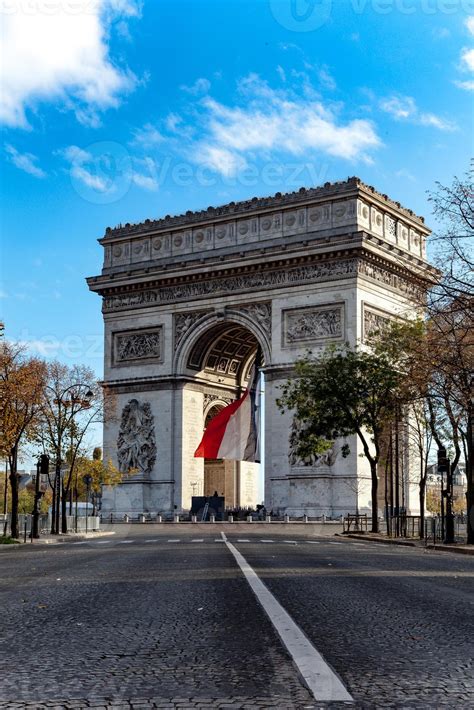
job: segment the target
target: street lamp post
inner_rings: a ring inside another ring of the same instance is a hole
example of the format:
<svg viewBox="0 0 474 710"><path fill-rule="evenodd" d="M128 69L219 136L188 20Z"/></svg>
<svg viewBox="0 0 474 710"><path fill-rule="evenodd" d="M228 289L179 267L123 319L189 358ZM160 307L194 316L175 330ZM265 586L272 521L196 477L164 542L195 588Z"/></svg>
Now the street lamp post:
<svg viewBox="0 0 474 710"><path fill-rule="evenodd" d="M92 480L92 475L88 474L83 477L83 480L86 486L86 536L88 532L88 507L90 491L90 487Z"/></svg>
<svg viewBox="0 0 474 710"><path fill-rule="evenodd" d="M54 482L54 491L55 497L54 502L52 532L54 534L59 534L61 517L61 494L62 482L61 477L62 455L62 438L69 424L74 421L75 415L81 410L90 407L90 400L93 394L88 384L83 383L76 383L66 388L60 393L54 390L50 385L46 387L53 392L55 396L53 404L57 406L57 425L56 460L56 470ZM71 406L71 413L66 422L64 415L64 410L68 410ZM86 391L84 397L78 396L81 389ZM79 408L75 411L74 406L79 403Z"/></svg>

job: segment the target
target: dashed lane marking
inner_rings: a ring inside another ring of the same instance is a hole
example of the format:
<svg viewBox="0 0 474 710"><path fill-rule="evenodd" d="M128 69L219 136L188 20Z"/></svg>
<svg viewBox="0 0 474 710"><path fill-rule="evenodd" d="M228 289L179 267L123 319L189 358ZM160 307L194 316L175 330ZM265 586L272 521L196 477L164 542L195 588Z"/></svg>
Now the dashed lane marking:
<svg viewBox="0 0 474 710"><path fill-rule="evenodd" d="M265 543L273 543L274 541L275 540L267 539L261 539L260 542Z"/></svg>
<svg viewBox="0 0 474 710"><path fill-rule="evenodd" d="M308 687L317 701L353 701L352 697L347 690L341 680L332 669L283 607L260 579L254 570L235 546L227 540L226 534L222 531L221 535L240 568L251 588L276 630L304 679Z"/></svg>
<svg viewBox="0 0 474 710"><path fill-rule="evenodd" d="M238 539L237 542L240 543L248 543L251 541L248 539Z"/></svg>
<svg viewBox="0 0 474 710"><path fill-rule="evenodd" d="M179 539L168 539L167 542L170 543L178 543L182 541Z"/></svg>
<svg viewBox="0 0 474 710"><path fill-rule="evenodd" d="M284 540L283 542L287 544L291 544L295 545L299 544L295 541L289 540Z"/></svg>
<svg viewBox="0 0 474 710"><path fill-rule="evenodd" d="M134 540L122 540L117 542L119 543L117 544L131 544L135 542Z"/></svg>
<svg viewBox="0 0 474 710"><path fill-rule="evenodd" d="M105 540L101 541L95 541L95 544L109 544L113 541L109 540Z"/></svg>
<svg viewBox="0 0 474 710"><path fill-rule="evenodd" d="M315 541L307 540L309 541L305 541L309 544L321 544L321 542L319 541Z"/></svg>
<svg viewBox="0 0 474 710"><path fill-rule="evenodd" d="M205 541L202 539L192 539L191 542L194 543L202 543Z"/></svg>

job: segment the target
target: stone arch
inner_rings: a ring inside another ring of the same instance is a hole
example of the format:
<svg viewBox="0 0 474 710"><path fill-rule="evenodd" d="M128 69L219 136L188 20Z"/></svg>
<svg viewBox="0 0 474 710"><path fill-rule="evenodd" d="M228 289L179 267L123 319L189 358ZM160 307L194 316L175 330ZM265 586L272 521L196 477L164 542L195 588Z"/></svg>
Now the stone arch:
<svg viewBox="0 0 474 710"><path fill-rule="evenodd" d="M174 357L174 371L176 375L184 375L190 372L188 365L191 353L203 337L207 337L210 344L213 334L217 337L225 333L226 329L238 324L250 333L261 347L264 365L268 366L271 362L271 345L269 336L259 324L247 314L229 309L222 312L207 314L197 321L190 330L182 339L177 348Z"/></svg>

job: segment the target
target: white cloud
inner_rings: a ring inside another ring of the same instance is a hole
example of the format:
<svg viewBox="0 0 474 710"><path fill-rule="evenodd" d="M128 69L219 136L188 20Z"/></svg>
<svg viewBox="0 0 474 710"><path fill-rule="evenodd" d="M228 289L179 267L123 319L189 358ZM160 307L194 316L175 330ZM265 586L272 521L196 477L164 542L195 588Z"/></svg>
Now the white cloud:
<svg viewBox="0 0 474 710"><path fill-rule="evenodd" d="M413 116L416 112L416 104L413 98L409 97L400 97L392 96L392 97L383 99L380 103L380 108L384 111L392 115L398 119L405 119Z"/></svg>
<svg viewBox="0 0 474 710"><path fill-rule="evenodd" d="M469 16L465 21L465 25L471 35L474 35L474 16Z"/></svg>
<svg viewBox="0 0 474 710"><path fill-rule="evenodd" d="M134 169L130 174L131 181L137 186L145 190L154 191L158 190L159 185L156 166L154 160L148 156L143 159L134 162L146 172L140 172Z"/></svg>
<svg viewBox="0 0 474 710"><path fill-rule="evenodd" d="M268 159L274 151L292 156L308 156L317 152L343 159L371 161L368 152L380 146L381 142L371 121L359 119L354 119L344 123L332 109L322 103L289 91L275 91L254 74L239 82L238 89L242 99L240 105L227 106L210 97L203 98L200 103L201 110L198 139L189 136L182 149L191 161L204 165L225 176L232 176L246 167L248 159L261 157ZM181 121L172 125L175 132ZM180 134L186 136L186 125Z"/></svg>
<svg viewBox="0 0 474 710"><path fill-rule="evenodd" d="M24 0L9 0L2 13L3 30L1 43L2 65L2 95L0 101L0 121L9 126L29 128L27 111L46 101L61 101L66 108L75 110L78 120L92 126L100 124L99 112L118 105L121 94L132 90L136 82L135 76L127 69L121 69L114 65L109 55L108 33L111 22L114 18L137 16L140 10L139 4L133 0L75 0L74 4L67 0L45 3L40 0L29 0L26 7Z"/></svg>
<svg viewBox="0 0 474 710"><path fill-rule="evenodd" d="M467 91L474 91L474 80L470 80L462 81L457 80L454 82L457 87Z"/></svg>
<svg viewBox="0 0 474 710"><path fill-rule="evenodd" d="M40 178L46 177L46 172L36 165L38 157L30 153L21 153L13 146L9 144L5 144L5 150L8 156L9 161L19 169L35 177Z"/></svg>
<svg viewBox="0 0 474 710"><path fill-rule="evenodd" d="M464 49L461 54L461 63L463 68L469 71L474 71L474 49Z"/></svg>
<svg viewBox="0 0 474 710"><path fill-rule="evenodd" d="M451 131L456 130L456 126L453 122L438 116L432 113L425 113L419 110L414 98L407 96L394 96L383 98L379 103L380 109L385 112L393 116L396 120L407 121L414 124L433 127L443 131Z"/></svg>
<svg viewBox="0 0 474 710"><path fill-rule="evenodd" d="M205 78L198 78L193 85L189 86L183 85L179 88L187 93L194 95L205 94L209 92L211 85L209 81Z"/></svg>
<svg viewBox="0 0 474 710"><path fill-rule="evenodd" d="M92 172L91 167L86 164L93 162L94 158L91 154L75 145L70 145L61 152L66 161L70 163L70 173L71 177L77 180L93 190L100 192L107 192L110 188L110 184L108 180L98 175L96 170Z"/></svg>
<svg viewBox="0 0 474 710"><path fill-rule="evenodd" d="M330 73L327 67L322 67L318 72L318 76L321 83L324 87L330 90L335 90L337 86L335 80Z"/></svg>
<svg viewBox="0 0 474 710"><path fill-rule="evenodd" d="M410 171L405 168L403 168L395 172L395 176L399 178L408 180L412 182L416 182L416 178L415 177Z"/></svg>
<svg viewBox="0 0 474 710"><path fill-rule="evenodd" d="M195 162L200 163L214 171L219 173L225 177L231 177L247 167L247 162L245 158L237 153L223 147L209 143L203 142L198 148L194 158Z"/></svg>
<svg viewBox="0 0 474 710"><path fill-rule="evenodd" d="M159 131L157 127L150 123L146 123L142 128L138 129L134 132L134 137L133 142L140 145L145 146L154 146L162 143L165 139L161 132Z"/></svg>

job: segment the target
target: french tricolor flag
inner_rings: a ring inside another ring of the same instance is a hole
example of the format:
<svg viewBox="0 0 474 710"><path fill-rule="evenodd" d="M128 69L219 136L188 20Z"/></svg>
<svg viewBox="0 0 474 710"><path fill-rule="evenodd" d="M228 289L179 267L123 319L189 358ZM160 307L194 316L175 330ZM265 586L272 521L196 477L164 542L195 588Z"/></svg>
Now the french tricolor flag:
<svg viewBox="0 0 474 710"><path fill-rule="evenodd" d="M260 367L261 363L260 348L256 357L253 374L249 386L242 397L221 410L209 423L205 431L202 439L194 454L194 457L260 462L260 425L261 403L260 399L261 383Z"/></svg>

